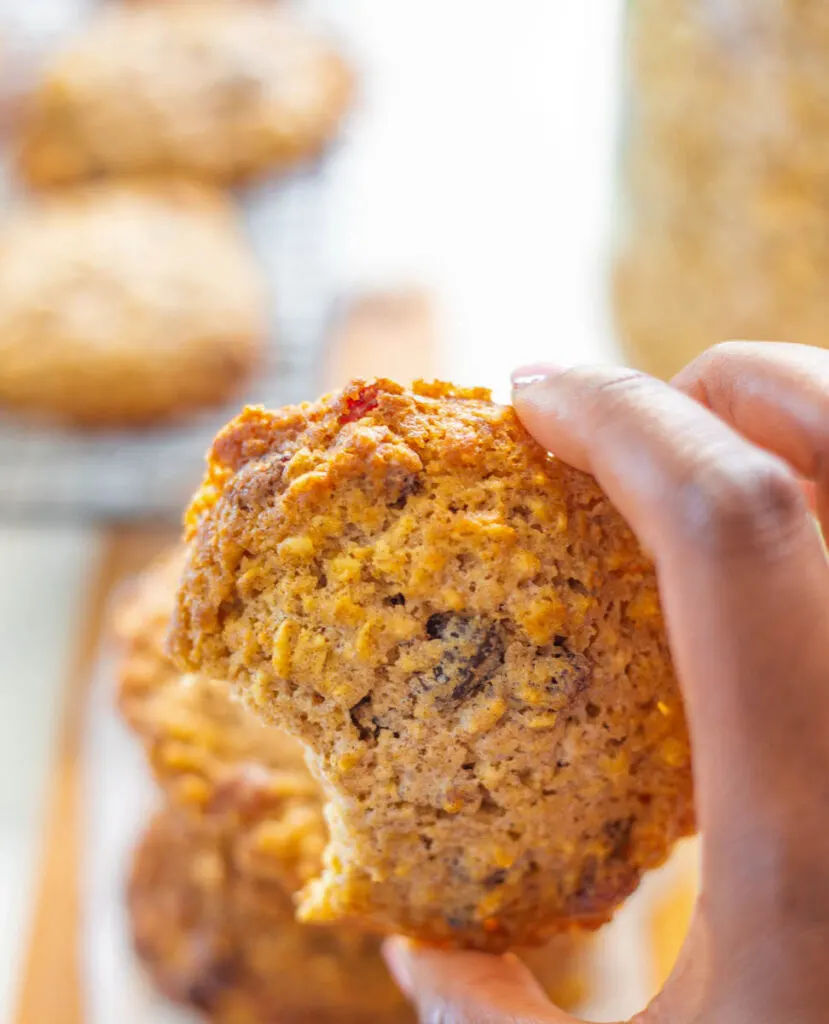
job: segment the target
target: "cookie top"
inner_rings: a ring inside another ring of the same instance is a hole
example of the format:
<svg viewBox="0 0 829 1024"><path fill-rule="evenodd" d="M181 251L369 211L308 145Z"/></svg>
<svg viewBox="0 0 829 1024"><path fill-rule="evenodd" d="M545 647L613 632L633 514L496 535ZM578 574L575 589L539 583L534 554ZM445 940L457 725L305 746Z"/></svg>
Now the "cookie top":
<svg viewBox="0 0 829 1024"><path fill-rule="evenodd" d="M289 14L271 4L243 2L111 5L51 59L29 101L21 129L19 162L22 175L36 186L62 184L101 175L179 172L213 182L232 183L272 169L282 169L317 154L333 135L352 97L351 73L337 51L296 24Z"/></svg>
<svg viewBox="0 0 829 1024"><path fill-rule="evenodd" d="M323 875L306 889L301 911L309 921L349 916L428 940L489 949L537 941L557 929L602 923L693 824L690 755L682 704L664 630L653 567L620 516L592 479L548 455L527 435L512 409L494 405L488 392L419 382L411 392L387 380L358 381L316 403L272 413L249 408L218 435L209 456L207 476L188 513L189 550L170 642L181 665L231 679L261 714L301 738L328 785L330 838Z"/></svg>
<svg viewBox="0 0 829 1024"><path fill-rule="evenodd" d="M13 214L0 231L0 401L27 412L88 426L138 425L175 417L192 408L224 400L237 391L255 363L266 333L264 289L260 273L240 232L232 206L220 194L189 182L102 184L48 197Z"/></svg>
<svg viewBox="0 0 829 1024"><path fill-rule="evenodd" d="M296 1023L312 1021L351 1024L366 1022L413 1022L415 1017L388 974L380 954L378 938L360 932L297 924L290 894L273 882L238 871L230 845L168 809L155 817L135 851L129 884L128 901L134 947L156 985L170 998L195 1008L217 1024L238 1024L243 1021Z"/></svg>

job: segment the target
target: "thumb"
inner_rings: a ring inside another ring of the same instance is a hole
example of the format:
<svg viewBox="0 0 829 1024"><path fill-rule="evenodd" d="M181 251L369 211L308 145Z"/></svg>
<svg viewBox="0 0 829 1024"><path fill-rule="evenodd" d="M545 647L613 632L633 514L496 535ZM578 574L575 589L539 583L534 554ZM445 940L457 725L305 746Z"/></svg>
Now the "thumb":
<svg viewBox="0 0 829 1024"><path fill-rule="evenodd" d="M385 959L397 983L416 1008L421 1024L576 1024L575 1019L552 1005L529 970L513 955L496 956L470 951L440 950L397 937L386 941L384 948Z"/></svg>

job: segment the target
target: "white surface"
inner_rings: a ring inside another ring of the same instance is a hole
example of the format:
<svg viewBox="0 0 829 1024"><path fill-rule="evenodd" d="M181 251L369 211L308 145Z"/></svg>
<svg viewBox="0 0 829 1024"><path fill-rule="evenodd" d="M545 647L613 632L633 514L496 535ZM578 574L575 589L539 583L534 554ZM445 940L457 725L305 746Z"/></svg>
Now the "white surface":
<svg viewBox="0 0 829 1024"><path fill-rule="evenodd" d="M13 1002L27 937L32 891L40 853L38 841L48 771L54 751L54 736L60 710L60 687L66 677L66 664L86 595L85 584L94 568L95 546L90 530L59 527L48 531L6 528L0 531L0 755L0 1022L8 1019L6 1010Z"/></svg>
<svg viewBox="0 0 829 1024"><path fill-rule="evenodd" d="M91 1024L191 1024L200 1018L170 1005L149 986L139 969L130 946L124 891L132 848L151 812L156 798L141 751L117 718L113 705L114 683L112 658L104 654L94 680L86 733L83 775L87 791L86 812L81 835L87 855L84 859L82 961L87 1021Z"/></svg>
<svg viewBox="0 0 829 1024"><path fill-rule="evenodd" d="M364 108L339 167L338 204L329 250L333 278L343 290L387 280L415 280L433 288L439 296L449 351L445 372L459 383L486 384L505 396L510 368L538 358L567 363L612 359L614 348L606 313L606 259L612 198L621 0L601 0L597 3L562 3L545 0L422 0L406 4L377 0L351 0L338 6L339 19L364 67Z"/></svg>

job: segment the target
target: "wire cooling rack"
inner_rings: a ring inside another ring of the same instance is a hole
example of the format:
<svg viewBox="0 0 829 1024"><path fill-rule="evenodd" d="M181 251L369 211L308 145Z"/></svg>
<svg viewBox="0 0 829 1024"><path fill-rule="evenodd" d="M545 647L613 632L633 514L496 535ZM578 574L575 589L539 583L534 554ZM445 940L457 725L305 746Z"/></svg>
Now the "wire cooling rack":
<svg viewBox="0 0 829 1024"><path fill-rule="evenodd" d="M216 431L246 403L261 403L273 407L314 397L320 388L327 322L335 296L324 271L332 192L349 128L318 165L247 191L237 197L253 249L264 272L272 311L265 361L247 393L224 407L190 417L180 425L136 432L84 433L32 425L0 410L0 520L106 520L156 518L178 519L202 474L204 455ZM0 0L0 124L6 115L5 101L13 108L33 80L45 55L68 33L78 28L100 0ZM293 5L328 35L341 35L327 16L329 4L294 0ZM0 151L0 215L15 202L17 188Z"/></svg>
<svg viewBox="0 0 829 1024"><path fill-rule="evenodd" d="M238 399L233 404L187 421L183 426L131 433L83 434L22 424L7 416L0 419L0 518L15 519L24 517L104 519L178 516L200 478L205 452L215 432L241 407ZM255 251L265 271L273 307L272 328L264 367L242 401L277 406L314 396L324 334L323 318L330 305L323 276L320 245L325 215L326 170L320 169L249 195L241 205Z"/></svg>

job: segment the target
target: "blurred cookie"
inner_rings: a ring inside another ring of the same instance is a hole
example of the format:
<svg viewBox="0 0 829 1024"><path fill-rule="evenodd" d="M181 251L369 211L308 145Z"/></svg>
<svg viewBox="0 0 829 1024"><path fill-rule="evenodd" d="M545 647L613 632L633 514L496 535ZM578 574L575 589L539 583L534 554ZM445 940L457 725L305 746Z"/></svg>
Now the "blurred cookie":
<svg viewBox="0 0 829 1024"><path fill-rule="evenodd" d="M291 897L278 883L241 873L235 864L231 844L168 811L156 816L137 848L132 865L128 901L135 949L157 986L172 1000L189 1005L219 1024L306 1024L310 1021L347 1023L415 1021L414 1015L387 972L379 951L379 938L358 932L297 924Z"/></svg>
<svg viewBox="0 0 829 1024"><path fill-rule="evenodd" d="M101 185L48 197L14 213L0 231L0 403L28 414L86 427L144 426L180 417L195 409L220 403L236 395L257 361L266 333L263 282L236 222L233 209L221 195L187 182L146 185L124 184Z"/></svg>
<svg viewBox="0 0 829 1024"><path fill-rule="evenodd" d="M153 700L160 691L177 682L181 674L166 654L165 647L171 611L171 594L177 586L184 566L184 548L173 547L155 558L120 594L114 610L112 624L114 633L121 646L117 677L116 700L121 715L132 729L140 732Z"/></svg>
<svg viewBox="0 0 829 1024"><path fill-rule="evenodd" d="M247 829L250 848L256 848L258 821L279 818L279 826L265 825L265 845L274 845L276 832L282 836L280 873L284 867L290 876L288 883L294 888L317 873L326 833L322 813L322 794L306 767L301 744L280 731L263 725L239 700L233 698L226 684L197 674L180 675L165 652L165 642L184 553L178 548L158 558L139 578L132 593L120 604L114 626L123 647L117 681L117 702L122 715L144 745L153 775L173 804L197 818L211 821L211 827L238 832Z"/></svg>
<svg viewBox="0 0 829 1024"><path fill-rule="evenodd" d="M263 716L303 739L327 785L330 838L323 875L305 890L300 912L308 921L355 919L434 942L496 950L532 942L572 925L597 926L635 889L644 870L662 863L676 839L693 828L691 767L683 708L662 620L653 568L622 519L593 480L547 455L524 431L512 409L494 405L486 391L419 383L411 392L387 380L355 383L314 403L271 413L249 408L218 435L209 456L207 477L189 512L189 552L171 641L181 665L231 679Z"/></svg>
<svg viewBox="0 0 829 1024"><path fill-rule="evenodd" d="M21 132L20 166L23 177L37 186L61 184L101 175L168 172L183 173L214 182L229 183L293 165L317 154L333 136L353 94L351 73L337 52L271 4L240 2L112 5L53 57L31 97Z"/></svg>

